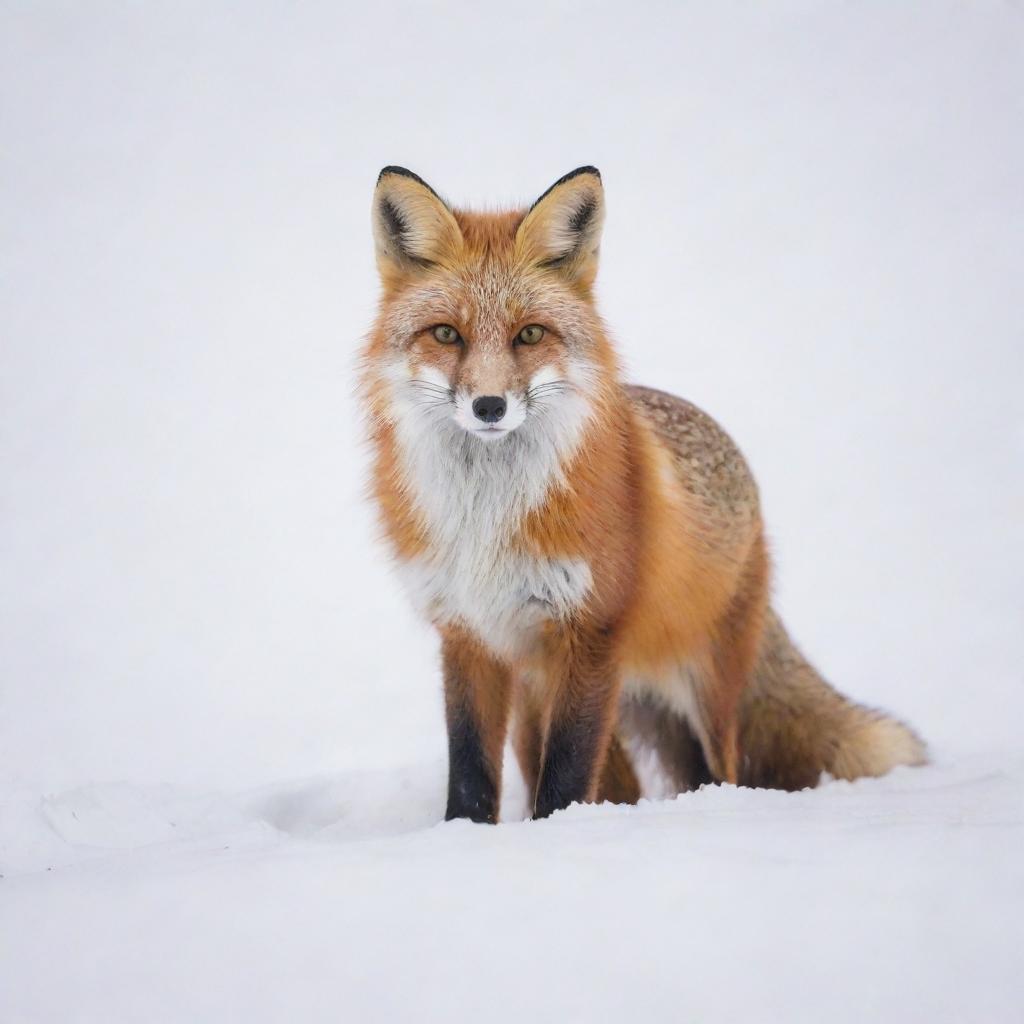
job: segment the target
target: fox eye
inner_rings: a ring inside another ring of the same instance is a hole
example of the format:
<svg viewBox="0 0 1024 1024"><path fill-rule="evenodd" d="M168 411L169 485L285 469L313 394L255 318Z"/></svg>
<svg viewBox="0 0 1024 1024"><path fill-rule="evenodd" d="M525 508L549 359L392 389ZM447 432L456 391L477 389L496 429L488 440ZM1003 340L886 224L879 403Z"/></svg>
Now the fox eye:
<svg viewBox="0 0 1024 1024"><path fill-rule="evenodd" d="M516 341L521 344L530 345L537 344L543 337L545 333L544 328L538 325L530 325L522 329L517 336Z"/></svg>
<svg viewBox="0 0 1024 1024"><path fill-rule="evenodd" d="M460 335L456 329L449 325L439 325L434 327L432 331L433 335L438 342L448 345L454 344L461 341Z"/></svg>

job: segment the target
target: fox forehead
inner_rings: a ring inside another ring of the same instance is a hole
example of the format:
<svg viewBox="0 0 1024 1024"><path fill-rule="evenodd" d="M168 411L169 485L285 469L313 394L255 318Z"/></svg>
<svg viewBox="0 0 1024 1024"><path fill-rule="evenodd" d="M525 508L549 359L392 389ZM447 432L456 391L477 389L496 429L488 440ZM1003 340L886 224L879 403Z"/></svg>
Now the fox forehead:
<svg viewBox="0 0 1024 1024"><path fill-rule="evenodd" d="M402 346L417 334L439 324L452 324L469 344L505 345L517 330L531 323L537 323L558 333L567 344L584 314L576 297L565 293L556 282L537 280L535 275L496 265L491 261L482 261L475 266L453 271L439 269L392 298L383 311L386 332L391 342Z"/></svg>

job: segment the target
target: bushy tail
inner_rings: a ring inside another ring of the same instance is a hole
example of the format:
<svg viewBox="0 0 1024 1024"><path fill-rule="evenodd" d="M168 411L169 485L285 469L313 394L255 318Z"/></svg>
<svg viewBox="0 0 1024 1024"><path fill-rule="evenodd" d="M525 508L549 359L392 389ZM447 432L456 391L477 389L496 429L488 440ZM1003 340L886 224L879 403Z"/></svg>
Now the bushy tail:
<svg viewBox="0 0 1024 1024"><path fill-rule="evenodd" d="M741 747L743 758L739 781L744 785L793 790L816 785L823 772L842 779L883 775L898 765L918 765L926 762L926 746L910 728L884 713L854 703L832 688L796 648L776 614L769 610L764 643L755 676L745 696L741 716Z"/></svg>

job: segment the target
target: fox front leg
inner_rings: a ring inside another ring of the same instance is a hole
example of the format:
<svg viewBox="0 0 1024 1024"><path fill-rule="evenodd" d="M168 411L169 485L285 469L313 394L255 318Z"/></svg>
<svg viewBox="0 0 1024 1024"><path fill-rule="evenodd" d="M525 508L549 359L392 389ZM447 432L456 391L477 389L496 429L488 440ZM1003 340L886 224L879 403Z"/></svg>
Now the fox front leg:
<svg viewBox="0 0 1024 1024"><path fill-rule="evenodd" d="M507 669L488 655L474 638L452 629L444 634L442 643L446 715L449 753L449 776L447 805L445 819L467 818L475 822L496 823L500 804L502 757L509 713L510 681Z"/></svg>
<svg viewBox="0 0 1024 1024"><path fill-rule="evenodd" d="M612 738L619 691L618 674L610 657L607 631L598 631L593 636L572 637L559 679L555 685L554 700L537 792L534 817L543 818L576 802L587 802L595 799Z"/></svg>

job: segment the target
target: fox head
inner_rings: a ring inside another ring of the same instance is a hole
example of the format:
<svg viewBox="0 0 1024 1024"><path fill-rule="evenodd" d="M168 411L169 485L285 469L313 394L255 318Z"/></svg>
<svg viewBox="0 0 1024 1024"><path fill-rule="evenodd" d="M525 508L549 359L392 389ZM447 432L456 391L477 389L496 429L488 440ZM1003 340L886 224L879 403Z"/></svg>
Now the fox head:
<svg viewBox="0 0 1024 1024"><path fill-rule="evenodd" d="M380 174L373 199L372 217L377 263L382 285L381 309L364 358L364 377L373 413L397 424L405 434L431 432L460 446L513 446L547 440L563 451L575 444L615 373L615 359L591 298L605 208L600 172L588 165L563 176L526 210L476 214L451 207L417 175L401 167L386 167Z"/></svg>

